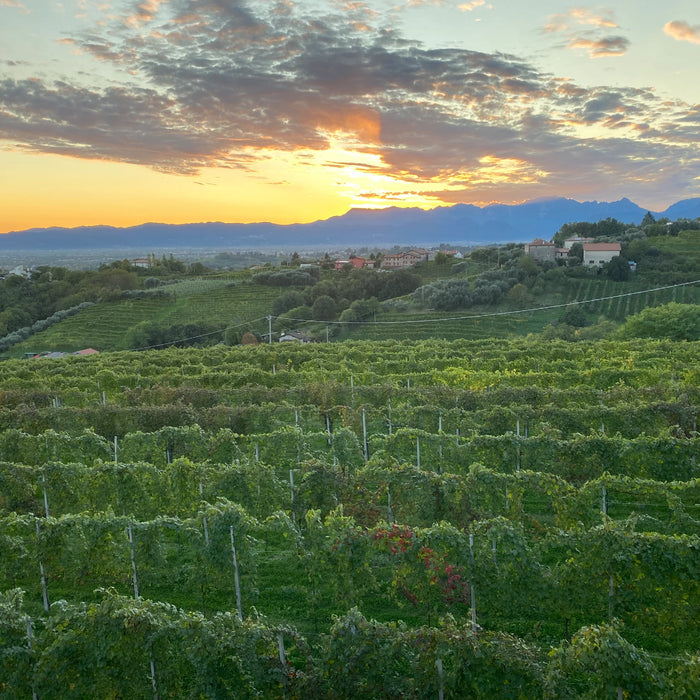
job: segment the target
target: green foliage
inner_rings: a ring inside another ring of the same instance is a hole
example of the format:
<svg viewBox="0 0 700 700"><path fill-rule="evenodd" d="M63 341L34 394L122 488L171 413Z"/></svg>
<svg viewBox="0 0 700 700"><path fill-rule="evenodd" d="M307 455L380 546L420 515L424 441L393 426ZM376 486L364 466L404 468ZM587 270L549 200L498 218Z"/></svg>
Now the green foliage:
<svg viewBox="0 0 700 700"><path fill-rule="evenodd" d="M1 364L0 421L0 603L0 695L42 697L69 687L77 695L184 697L419 697L478 698L607 697L693 698L698 694L700 485L697 428L697 342L639 339L624 341L428 341L192 348Z"/></svg>
<svg viewBox="0 0 700 700"><path fill-rule="evenodd" d="M700 339L700 307L696 305L672 303L660 306L647 308L628 318L619 331L619 337L628 339L635 337L694 341Z"/></svg>

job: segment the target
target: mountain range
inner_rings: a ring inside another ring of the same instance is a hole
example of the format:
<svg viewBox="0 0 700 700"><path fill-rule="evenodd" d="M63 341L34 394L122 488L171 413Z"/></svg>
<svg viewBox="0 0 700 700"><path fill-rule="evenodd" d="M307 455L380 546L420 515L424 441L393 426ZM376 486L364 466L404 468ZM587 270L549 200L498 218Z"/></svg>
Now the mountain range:
<svg viewBox="0 0 700 700"><path fill-rule="evenodd" d="M253 250L258 249L341 249L350 247L434 246L443 243L454 245L483 245L495 243L526 242L536 237L550 239L563 224L582 221L595 222L609 218L633 225L639 224L647 211L626 198L613 202L580 202L565 198L535 200L515 205L494 204L483 207L461 204L427 210L412 208L390 208L379 210L353 209L342 215L306 224L281 225L269 223L238 224L234 223L146 224L124 228L105 226L30 229L0 235L0 252L9 251L128 249L150 252L163 249L192 248ZM700 197L678 201L663 212L650 212L656 219L700 218Z"/></svg>

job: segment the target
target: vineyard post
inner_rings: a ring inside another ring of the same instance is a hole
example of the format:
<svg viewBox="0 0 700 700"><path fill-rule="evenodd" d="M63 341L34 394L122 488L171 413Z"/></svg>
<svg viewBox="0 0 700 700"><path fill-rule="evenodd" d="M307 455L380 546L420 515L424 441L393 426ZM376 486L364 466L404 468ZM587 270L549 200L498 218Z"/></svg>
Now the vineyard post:
<svg viewBox="0 0 700 700"><path fill-rule="evenodd" d="M26 618L26 624L27 646L30 656L33 656L33 630L31 617L27 615ZM32 682L32 700L37 700L38 697Z"/></svg>
<svg viewBox="0 0 700 700"><path fill-rule="evenodd" d="M150 660L151 680L153 695L154 700L159 700L157 689L156 675L155 670L155 663L152 650L151 648L150 653Z"/></svg>
<svg viewBox="0 0 700 700"><path fill-rule="evenodd" d="M49 506L46 485L46 476L44 472L42 472L42 481L43 495L45 510L45 517L49 519Z"/></svg>
<svg viewBox="0 0 700 700"><path fill-rule="evenodd" d="M472 570L472 575L470 583L471 622L472 631L476 632L478 627L477 623L476 604L476 599L474 581L474 571L475 561L473 548L474 538L473 533L470 533L469 538L470 559Z"/></svg>
<svg viewBox="0 0 700 700"><path fill-rule="evenodd" d="M516 454L516 471L518 472L520 471L521 463L520 465L521 460L520 437L520 422L518 417L516 424L517 447Z"/></svg>
<svg viewBox="0 0 700 700"><path fill-rule="evenodd" d="M389 398L388 401L388 433L391 437L392 433L392 413L391 398Z"/></svg>
<svg viewBox="0 0 700 700"><path fill-rule="evenodd" d="M241 598L241 593L237 557L234 539L234 529L232 524L230 527L230 535L232 555L234 570L234 581L236 597L237 613L239 620L243 621Z"/></svg>
<svg viewBox="0 0 700 700"><path fill-rule="evenodd" d="M438 700L444 700L444 685L443 668L443 664L442 660L439 656L436 660L438 679Z"/></svg>
<svg viewBox="0 0 700 700"><path fill-rule="evenodd" d="M43 562L39 558L39 565L41 581L42 591L43 605L46 612L50 612L50 602L49 600L47 584L45 572L43 565ZM36 530L37 542L39 538L40 530L39 520L35 520Z"/></svg>
<svg viewBox="0 0 700 700"><path fill-rule="evenodd" d="M130 554L132 570L132 575L134 594L135 599L139 599L139 588L138 583L135 550L132 527L131 523L128 524L127 531L130 547Z"/></svg>
<svg viewBox="0 0 700 700"><path fill-rule="evenodd" d="M604 484L603 484L601 488L602 488L602 511L604 515L607 515L607 497L606 488Z"/></svg>
<svg viewBox="0 0 700 700"><path fill-rule="evenodd" d="M270 315L269 314L267 318L268 322L268 339L269 337L268 343L272 345L272 316Z"/></svg>
<svg viewBox="0 0 700 700"><path fill-rule="evenodd" d="M283 668L286 668L286 657L285 652L283 635L282 631L278 631L277 636L278 646L278 650L280 662Z"/></svg>
<svg viewBox="0 0 700 700"><path fill-rule="evenodd" d="M208 525L206 515L203 518L203 527L206 547L208 548L210 543L209 538ZM200 497L203 501L203 485L200 477L199 484L199 489Z"/></svg>
<svg viewBox="0 0 700 700"><path fill-rule="evenodd" d="M114 437L114 460L115 464L118 463L118 439L116 435Z"/></svg>
<svg viewBox="0 0 700 700"><path fill-rule="evenodd" d="M284 645L283 635L282 631L278 631L277 635L278 649L279 658L282 670L283 676L283 686L287 686L286 685L288 681L287 670L287 663ZM284 692L284 697L286 697L286 690L282 692Z"/></svg>
<svg viewBox="0 0 700 700"><path fill-rule="evenodd" d="M289 473L290 493L292 510L294 506L294 484L293 469L289 469Z"/></svg>
<svg viewBox="0 0 700 700"><path fill-rule="evenodd" d="M420 469L421 467L421 462L420 443L420 439L418 436L416 439L416 450L417 468Z"/></svg>
<svg viewBox="0 0 700 700"><path fill-rule="evenodd" d="M440 462L438 466L438 473L441 473L442 469L441 466L442 462L443 452L442 437L440 437L439 448L439 454ZM442 436L442 429L443 431L442 422L442 413L439 413L438 430L439 435Z"/></svg>
<svg viewBox="0 0 700 700"><path fill-rule="evenodd" d="M362 410L363 440L363 448L364 458L365 464L369 460L368 450L367 434L366 419L366 413L364 407Z"/></svg>

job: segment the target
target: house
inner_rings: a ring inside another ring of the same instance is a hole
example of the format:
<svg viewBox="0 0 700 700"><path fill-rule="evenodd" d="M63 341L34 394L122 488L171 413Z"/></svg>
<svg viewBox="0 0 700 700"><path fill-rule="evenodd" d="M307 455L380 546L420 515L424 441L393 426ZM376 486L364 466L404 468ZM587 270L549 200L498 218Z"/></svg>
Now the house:
<svg viewBox="0 0 700 700"><path fill-rule="evenodd" d="M150 268L150 262L148 258L136 258L131 260L131 266L139 268Z"/></svg>
<svg viewBox="0 0 700 700"><path fill-rule="evenodd" d="M555 247L555 260L564 260L564 261L568 260L569 251L570 249L565 247L563 248Z"/></svg>
<svg viewBox="0 0 700 700"><path fill-rule="evenodd" d="M554 243L550 241L546 241L540 238L537 238L530 243L525 245L525 254L539 262L544 262L549 261L554 262L556 255L556 247Z"/></svg>
<svg viewBox="0 0 700 700"><path fill-rule="evenodd" d="M414 266L419 262L425 261L429 260L429 251L422 249L410 249L412 250L391 254L386 254L383 259L382 263L382 267L386 269L400 269Z"/></svg>
<svg viewBox="0 0 700 700"><path fill-rule="evenodd" d="M621 255L621 243L583 243L583 265L593 267L600 267L611 260L614 257Z"/></svg>
<svg viewBox="0 0 700 700"><path fill-rule="evenodd" d="M345 265L350 265L354 269L360 269L368 266L365 258L361 257L351 257L353 258L342 260L339 259L334 261L334 269L338 271L343 269Z"/></svg>
<svg viewBox="0 0 700 700"><path fill-rule="evenodd" d="M97 354L100 352L92 348L87 348L75 352L72 354L80 356L86 356L90 355Z"/></svg>
<svg viewBox="0 0 700 700"><path fill-rule="evenodd" d="M308 343L313 342L311 338L303 333L298 331L287 331L282 333L279 339L279 342L295 342Z"/></svg>

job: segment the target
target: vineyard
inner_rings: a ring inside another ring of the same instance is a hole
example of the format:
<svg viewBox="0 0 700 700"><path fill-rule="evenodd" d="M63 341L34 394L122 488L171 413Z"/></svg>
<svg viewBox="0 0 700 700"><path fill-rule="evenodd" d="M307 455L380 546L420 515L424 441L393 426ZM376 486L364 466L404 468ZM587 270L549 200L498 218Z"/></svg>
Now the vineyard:
<svg viewBox="0 0 700 700"><path fill-rule="evenodd" d="M648 340L620 341L444 340L432 339L174 349L1 363L0 408L0 697L211 698L699 698L700 694L700 438L696 425L700 394L699 343Z"/></svg>

